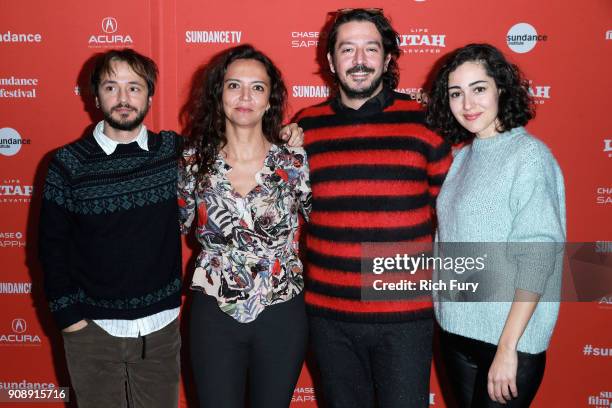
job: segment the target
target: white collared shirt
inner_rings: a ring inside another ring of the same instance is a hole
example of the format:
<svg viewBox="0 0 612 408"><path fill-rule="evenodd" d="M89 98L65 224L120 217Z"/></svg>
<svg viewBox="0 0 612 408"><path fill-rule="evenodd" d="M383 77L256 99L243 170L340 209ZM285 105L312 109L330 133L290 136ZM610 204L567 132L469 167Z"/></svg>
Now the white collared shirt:
<svg viewBox="0 0 612 408"><path fill-rule="evenodd" d="M136 138L130 141L121 143L114 140L110 138L103 133L104 127L104 121L100 121L96 126L93 131L93 135L95 139L98 144L107 155L112 154L115 150L118 144L127 144L136 141L139 147L145 151L149 151L148 144L148 133L145 125L143 124Z"/></svg>
<svg viewBox="0 0 612 408"><path fill-rule="evenodd" d="M180 308L178 307L173 309L165 310L155 314L141 318L132 320L114 319L104 319L92 320L109 334L116 337L133 337L144 336L161 329L178 317ZM103 133L104 125L104 121L100 121L96 126L93 132L93 136L98 144L107 155L112 154L120 143L110 138ZM139 133L135 139L124 144L136 141L141 149L148 151L148 133L146 128L143 124Z"/></svg>

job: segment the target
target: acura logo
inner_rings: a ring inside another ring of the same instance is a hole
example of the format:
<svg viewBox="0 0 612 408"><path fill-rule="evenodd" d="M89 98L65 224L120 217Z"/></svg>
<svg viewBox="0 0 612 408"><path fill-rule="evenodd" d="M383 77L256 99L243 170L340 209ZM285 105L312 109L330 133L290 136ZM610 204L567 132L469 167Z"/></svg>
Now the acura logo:
<svg viewBox="0 0 612 408"><path fill-rule="evenodd" d="M25 332L27 328L27 325L25 320L21 318L17 318L12 321L12 329L15 333L20 334Z"/></svg>
<svg viewBox="0 0 612 408"><path fill-rule="evenodd" d="M108 34L116 32L118 28L118 24L116 19L112 17L105 17L102 21L102 30L106 33Z"/></svg>

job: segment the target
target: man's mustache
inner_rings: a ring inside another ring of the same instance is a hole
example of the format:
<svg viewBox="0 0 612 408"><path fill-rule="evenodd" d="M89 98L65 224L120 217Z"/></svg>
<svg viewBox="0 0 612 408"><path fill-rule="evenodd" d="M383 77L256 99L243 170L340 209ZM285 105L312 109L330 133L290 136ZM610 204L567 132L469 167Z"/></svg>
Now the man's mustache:
<svg viewBox="0 0 612 408"><path fill-rule="evenodd" d="M138 110L134 107L128 104L118 104L111 108L111 111L114 111L120 109L127 109L125 108L135 111L137 111Z"/></svg>
<svg viewBox="0 0 612 408"><path fill-rule="evenodd" d="M374 69L366 66L362 64L358 64L346 71L347 75L361 72L368 73L374 73L375 71Z"/></svg>

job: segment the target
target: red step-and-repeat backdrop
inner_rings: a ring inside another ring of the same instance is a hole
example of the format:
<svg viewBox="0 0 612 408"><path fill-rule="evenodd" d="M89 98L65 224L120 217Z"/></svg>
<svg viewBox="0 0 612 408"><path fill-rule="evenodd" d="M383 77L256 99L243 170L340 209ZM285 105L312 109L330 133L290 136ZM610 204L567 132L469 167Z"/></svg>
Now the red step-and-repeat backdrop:
<svg viewBox="0 0 612 408"><path fill-rule="evenodd" d="M86 82L92 55L112 48L129 46L153 58L159 65L161 76L147 124L151 129L180 129L178 114L187 97L193 73L216 52L247 42L266 52L283 71L290 97L290 116L303 107L323 101L330 92L318 73L317 46L322 28L334 10L349 7L382 7L399 33L402 52L400 92L418 91L435 61L451 50L471 42L492 42L525 71L537 104L537 118L527 127L550 146L563 170L566 179L569 242L602 241L603 252L610 251L612 236L612 125L609 100L612 90L612 6L611 0L555 1L510 0L502 2L486 0L381 0L377 2L314 0L297 2L275 0L259 1L233 0L204 2L199 0L106 0L102 2L24 0L1 3L0 12L0 388L47 388L69 386L61 339L47 310L42 290L41 270L36 258L36 234L41 186L52 149L81 137L92 122L98 120ZM545 378L534 407L612 407L612 294L590 303L564 302L549 352ZM292 407L316 407L316 389L306 365L295 390ZM438 369L434 361L429 405L440 407L450 406ZM187 359L183 359L182 407L196 407ZM194 248L186 244L184 257L186 266Z"/></svg>

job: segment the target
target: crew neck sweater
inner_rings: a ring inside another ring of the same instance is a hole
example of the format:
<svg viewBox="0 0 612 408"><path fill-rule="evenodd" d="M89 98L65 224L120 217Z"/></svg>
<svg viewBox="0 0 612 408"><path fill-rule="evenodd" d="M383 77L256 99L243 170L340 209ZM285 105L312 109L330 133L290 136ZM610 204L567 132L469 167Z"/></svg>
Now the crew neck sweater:
<svg viewBox="0 0 612 408"><path fill-rule="evenodd" d="M410 97L385 88L381 93L369 100L357 110L344 106L338 97L301 111L296 119L305 132L305 147L310 165L310 176L313 198L313 206L310 221L306 229L307 263L305 300L309 314L343 321L372 323L399 322L432 317L432 304L430 299L375 301L362 299L361 265L362 243L400 243L432 240L434 225L433 204L450 163L450 147L442 138L425 127L423 110Z"/></svg>
<svg viewBox="0 0 612 408"><path fill-rule="evenodd" d="M112 154L107 156L91 134L59 149L51 160L43 191L39 232L39 254L44 273L44 286L50 308L59 327L64 328L82 319L136 319L180 306L181 243L178 221L178 205L176 201L177 175L177 162L181 139L176 133L163 131L159 134L148 132L148 151L142 150L136 142L118 145Z"/></svg>
<svg viewBox="0 0 612 408"><path fill-rule="evenodd" d="M541 295L540 300L517 346L518 351L538 353L547 349L558 314L562 265L562 252L559 245L545 245L537 243L565 243L566 233L565 197L562 173L550 150L540 141L532 136L521 126L487 139L477 139L457 152L437 200L438 228L438 239L441 243L458 242L505 243L506 251L514 266L504 268L505 273L514 272L513 276L505 276L505 281L512 281L512 295L515 289L523 289ZM455 334L497 345L512 303L511 296L500 301L478 302L442 301L435 304L436 317L442 329ZM492 244L493 249L502 244Z"/></svg>

